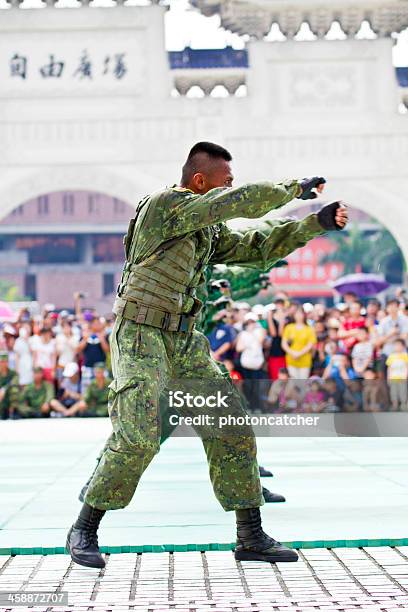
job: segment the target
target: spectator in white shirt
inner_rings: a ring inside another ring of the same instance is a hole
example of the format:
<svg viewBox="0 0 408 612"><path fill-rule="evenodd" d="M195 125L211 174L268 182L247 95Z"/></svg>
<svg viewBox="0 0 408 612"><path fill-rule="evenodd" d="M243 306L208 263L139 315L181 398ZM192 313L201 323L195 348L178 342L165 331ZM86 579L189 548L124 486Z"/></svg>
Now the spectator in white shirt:
<svg viewBox="0 0 408 612"><path fill-rule="evenodd" d="M54 381L55 368L56 364L56 345L52 330L48 328L41 328L39 336L32 336L30 344L33 353L34 367L41 367L43 370L44 379L48 382L53 383Z"/></svg>
<svg viewBox="0 0 408 612"><path fill-rule="evenodd" d="M19 383L22 387L33 382L33 360L29 340L31 329L31 325L28 323L22 323L19 332L19 337L15 340L14 349L16 357L16 368L19 378Z"/></svg>
<svg viewBox="0 0 408 612"><path fill-rule="evenodd" d="M383 318L376 329L376 337L375 344L381 351L383 359L384 364L389 355L393 352L395 340L399 337L407 343L408 337L408 318L406 315L399 311L399 300L396 298L392 298L388 300L386 309L387 311L387 316Z"/></svg>
<svg viewBox="0 0 408 612"><path fill-rule="evenodd" d="M244 322L244 329L238 334L236 344L236 350L240 355L240 363L241 369L244 379L243 389L251 410L259 410L261 407L261 396L260 381L264 376L263 368L264 362L264 358L263 347L266 336L266 331L258 322L258 316L251 312L245 315Z"/></svg>
<svg viewBox="0 0 408 612"><path fill-rule="evenodd" d="M352 362L353 368L359 378L363 378L364 371L372 365L374 347L369 337L369 331L367 327L361 327L357 333L357 341L352 350Z"/></svg>
<svg viewBox="0 0 408 612"><path fill-rule="evenodd" d="M58 366L63 369L67 364L75 361L77 350L79 343L79 338L73 333L72 324L68 321L64 321L61 325L61 332L56 337L56 348L58 359Z"/></svg>

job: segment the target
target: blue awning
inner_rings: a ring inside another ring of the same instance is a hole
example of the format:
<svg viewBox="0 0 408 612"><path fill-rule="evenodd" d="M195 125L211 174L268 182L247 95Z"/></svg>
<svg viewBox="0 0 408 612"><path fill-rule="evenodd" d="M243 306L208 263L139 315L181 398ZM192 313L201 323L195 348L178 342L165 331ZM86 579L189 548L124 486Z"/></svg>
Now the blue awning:
<svg viewBox="0 0 408 612"><path fill-rule="evenodd" d="M218 68L234 68L239 67L244 68L248 68L248 55L247 50L236 50L228 46L223 49L192 49L188 47L181 51L170 51L169 54L170 65L171 69L195 69Z"/></svg>
<svg viewBox="0 0 408 612"><path fill-rule="evenodd" d="M171 69L199 69L222 68L248 68L248 53L246 49L237 50L229 46L222 49L192 49L188 47L181 51L170 51L168 55ZM396 68L396 74L400 87L408 87L408 66L406 67L400 67Z"/></svg>

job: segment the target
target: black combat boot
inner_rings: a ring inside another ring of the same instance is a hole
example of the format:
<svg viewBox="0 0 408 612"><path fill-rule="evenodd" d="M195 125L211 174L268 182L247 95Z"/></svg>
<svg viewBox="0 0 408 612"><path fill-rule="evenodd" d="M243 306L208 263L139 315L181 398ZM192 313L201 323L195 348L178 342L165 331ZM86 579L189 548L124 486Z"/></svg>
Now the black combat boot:
<svg viewBox="0 0 408 612"><path fill-rule="evenodd" d="M259 466L259 473L260 477L273 477L273 473L267 469L262 466Z"/></svg>
<svg viewBox="0 0 408 612"><path fill-rule="evenodd" d="M82 488L78 496L78 500L82 503L84 503L85 496L89 485L89 480Z"/></svg>
<svg viewBox="0 0 408 612"><path fill-rule="evenodd" d="M66 548L66 552L69 552L73 561L86 567L101 568L105 567L105 562L99 550L97 532L101 520L105 513L105 510L101 510L90 506L84 503L77 520L72 526L67 535Z"/></svg>
<svg viewBox="0 0 408 612"><path fill-rule="evenodd" d="M266 504L267 503L273 503L284 502L286 501L285 497L279 494L274 493L270 491L266 488L262 486L262 493Z"/></svg>
<svg viewBox="0 0 408 612"><path fill-rule="evenodd" d="M298 556L295 550L285 547L279 542L268 536L262 529L260 509L257 508L236 510L237 530L237 541L235 549L235 559L240 561L249 560L253 560L271 562L290 562L297 561Z"/></svg>
<svg viewBox="0 0 408 612"><path fill-rule="evenodd" d="M93 476L93 474L92 474L82 488L78 496L79 501L82 503L84 503L85 496L89 486L89 484Z"/></svg>

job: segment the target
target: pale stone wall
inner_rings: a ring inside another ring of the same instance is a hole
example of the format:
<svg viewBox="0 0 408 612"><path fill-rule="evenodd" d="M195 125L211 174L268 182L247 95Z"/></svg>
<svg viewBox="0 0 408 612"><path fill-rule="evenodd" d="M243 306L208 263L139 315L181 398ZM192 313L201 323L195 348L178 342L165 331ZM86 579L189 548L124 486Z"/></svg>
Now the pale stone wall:
<svg viewBox="0 0 408 612"><path fill-rule="evenodd" d="M0 138L2 144L0 194L1 218L22 203L42 194L64 190L96 191L118 198L133 206L146 193L177 181L188 149L197 140L214 140L230 148L234 156L236 182L322 174L330 180L325 197L342 198L379 219L395 236L408 260L408 225L402 221L406 215L408 143L408 118L397 113L398 88L391 62L391 39L271 43L259 42L250 43L250 66L247 72L248 95L244 98L202 99L174 98L170 96L173 85L163 38L163 8L155 5L141 8L118 6L112 9L52 9L3 11L0 26ZM16 53L28 59L30 72L26 79L10 76L9 59ZM40 69L49 63L49 53L64 64L64 78L42 77ZM119 80L113 76L110 62L104 75L106 57L112 58L123 53L128 72ZM93 79L74 77L84 51L92 61Z"/></svg>

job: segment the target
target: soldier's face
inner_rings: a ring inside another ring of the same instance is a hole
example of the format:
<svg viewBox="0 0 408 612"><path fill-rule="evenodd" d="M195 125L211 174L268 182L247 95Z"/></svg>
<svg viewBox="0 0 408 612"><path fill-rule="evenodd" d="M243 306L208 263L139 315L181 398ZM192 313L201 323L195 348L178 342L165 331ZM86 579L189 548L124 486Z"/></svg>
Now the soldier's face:
<svg viewBox="0 0 408 612"><path fill-rule="evenodd" d="M6 360L1 360L0 363L0 372L2 375L6 375L8 372L8 361Z"/></svg>
<svg viewBox="0 0 408 612"><path fill-rule="evenodd" d="M231 187L234 179L231 169L230 162L222 159L216 159L209 167L207 171L194 174L192 182L193 182L194 191L200 194L204 194L212 189L220 187Z"/></svg>
<svg viewBox="0 0 408 612"><path fill-rule="evenodd" d="M43 379L43 373L41 372L35 372L34 375L34 382L35 384L39 384L42 383Z"/></svg>

